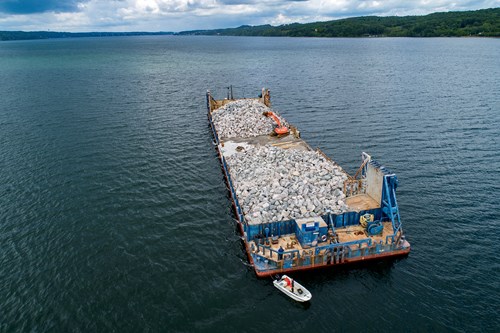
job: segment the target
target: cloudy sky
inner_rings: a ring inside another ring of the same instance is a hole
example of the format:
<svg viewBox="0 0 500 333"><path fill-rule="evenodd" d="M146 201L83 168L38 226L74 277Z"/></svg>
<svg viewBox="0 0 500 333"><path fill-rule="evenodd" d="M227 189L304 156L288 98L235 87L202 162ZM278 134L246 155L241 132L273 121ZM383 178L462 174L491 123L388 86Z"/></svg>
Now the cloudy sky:
<svg viewBox="0 0 500 333"><path fill-rule="evenodd" d="M391 15L420 15L440 11L456 11L500 7L500 0L380 0L376 1L358 0L0 0L0 30L43 30L76 32L77 31L175 31L235 27L244 24L254 25L267 24L277 25L286 23L322 21L355 16L372 15L386 16Z"/></svg>

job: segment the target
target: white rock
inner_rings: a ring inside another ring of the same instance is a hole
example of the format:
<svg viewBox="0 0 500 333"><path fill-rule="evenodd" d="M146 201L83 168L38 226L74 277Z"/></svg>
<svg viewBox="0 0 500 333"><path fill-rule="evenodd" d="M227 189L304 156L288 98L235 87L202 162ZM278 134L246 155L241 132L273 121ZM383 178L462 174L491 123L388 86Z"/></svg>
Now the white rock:
<svg viewBox="0 0 500 333"><path fill-rule="evenodd" d="M342 213L347 210L344 200L343 184L346 177L338 166L324 158L316 152L290 149L284 149L272 146L251 147L227 157L227 161L231 169L231 173L234 185L239 197L242 208L250 223L254 224L293 218L322 215L328 209L337 214ZM332 175L331 179L326 181L322 175ZM332 176L336 171L340 176ZM265 211L269 214L261 214L260 211Z"/></svg>

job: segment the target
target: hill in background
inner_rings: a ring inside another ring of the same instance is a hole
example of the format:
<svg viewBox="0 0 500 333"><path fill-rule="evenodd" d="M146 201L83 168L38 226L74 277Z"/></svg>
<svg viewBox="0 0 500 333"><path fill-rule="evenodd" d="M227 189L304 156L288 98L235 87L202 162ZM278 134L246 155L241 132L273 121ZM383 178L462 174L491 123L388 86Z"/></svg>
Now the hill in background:
<svg viewBox="0 0 500 333"><path fill-rule="evenodd" d="M371 16L351 18L322 22L318 22L302 24L296 23L277 26L266 25L254 26L241 26L237 28L185 31L178 33L180 35L214 35L237 36L276 36L299 37L366 37L370 36L385 37L450 37L473 36L500 37L500 8L471 11L435 13L423 16L408 16L400 17L396 16L384 17Z"/></svg>
<svg viewBox="0 0 500 333"><path fill-rule="evenodd" d="M177 33L169 32L84 32L78 33L39 31L34 32L12 31L0 31L0 40L18 40L87 37L122 36L163 35L213 35L236 36L275 36L298 37L459 37L466 36L489 37L500 37L500 8L494 8L472 11L433 13L425 16L383 17L372 16L349 18L331 21L300 24L296 23L277 26L266 25L254 26L247 25L236 28L185 31Z"/></svg>

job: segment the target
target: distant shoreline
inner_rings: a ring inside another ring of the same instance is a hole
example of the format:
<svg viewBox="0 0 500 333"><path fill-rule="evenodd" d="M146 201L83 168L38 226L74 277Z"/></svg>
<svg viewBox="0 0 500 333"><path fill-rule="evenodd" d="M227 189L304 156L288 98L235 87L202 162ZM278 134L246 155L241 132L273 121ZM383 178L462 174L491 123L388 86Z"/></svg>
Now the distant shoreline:
<svg viewBox="0 0 500 333"><path fill-rule="evenodd" d="M175 34L134 34L112 35L105 35L99 36L95 35L83 36L49 37L43 38L30 38L8 39L0 39L0 43L3 42L28 41L32 41L73 39L96 38L130 37L151 36L168 36L184 38L185 37L241 37L256 38L260 37L275 38L307 38L330 39L379 39L400 38L423 39L452 38L469 39L495 39L500 38L500 36L447 36L425 37L417 37L403 36L399 37L389 36L370 36L326 37L282 36L255 36L251 35L247 36L243 35L236 36L230 35L190 35L173 33Z"/></svg>
<svg viewBox="0 0 500 333"><path fill-rule="evenodd" d="M176 36L196 35L207 36L249 36L272 37L289 37L360 38L415 37L492 37L496 38L500 37L500 8L493 8L471 11L434 13L422 16L392 16L386 17L370 16L349 18L323 22L306 23L302 24L296 23L277 26L266 25L254 26L246 25L234 28L203 30L195 30L176 32L66 32L34 31L30 32L20 31L0 31L0 41L48 39L91 37L149 36L171 35Z"/></svg>
<svg viewBox="0 0 500 333"><path fill-rule="evenodd" d="M173 32L77 32L73 33L67 32L34 31L27 32L22 31L0 31L0 41L30 40L55 39L71 38L94 37L112 37L135 36L152 36L173 35Z"/></svg>
<svg viewBox="0 0 500 333"><path fill-rule="evenodd" d="M306 37L500 37L500 8L494 8L471 11L434 13L422 16L392 16L384 17L370 16L349 18L323 22L306 23L302 24L296 23L277 26L266 25L254 26L241 26L237 28L183 31L176 34L181 35L210 35L233 36Z"/></svg>

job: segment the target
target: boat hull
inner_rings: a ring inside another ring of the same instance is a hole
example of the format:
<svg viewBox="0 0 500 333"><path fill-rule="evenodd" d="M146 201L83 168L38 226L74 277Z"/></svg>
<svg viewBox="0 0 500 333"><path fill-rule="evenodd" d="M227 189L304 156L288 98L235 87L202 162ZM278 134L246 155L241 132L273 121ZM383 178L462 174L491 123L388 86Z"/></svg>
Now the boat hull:
<svg viewBox="0 0 500 333"><path fill-rule="evenodd" d="M291 288L287 285L286 279L291 279L285 275L279 280L274 280L273 283L275 287L289 297L296 301L301 302L306 302L311 300L312 294L304 287L300 284L294 280L294 291L292 292Z"/></svg>

